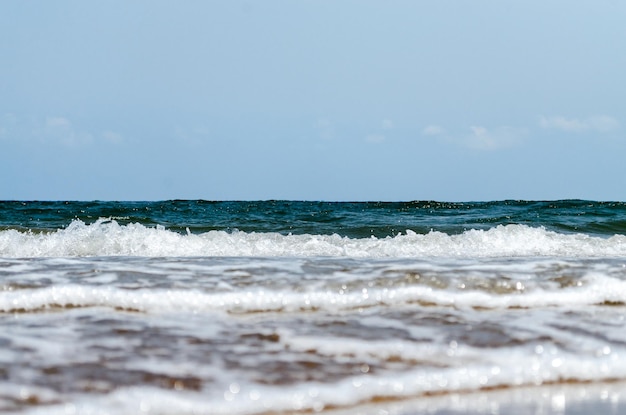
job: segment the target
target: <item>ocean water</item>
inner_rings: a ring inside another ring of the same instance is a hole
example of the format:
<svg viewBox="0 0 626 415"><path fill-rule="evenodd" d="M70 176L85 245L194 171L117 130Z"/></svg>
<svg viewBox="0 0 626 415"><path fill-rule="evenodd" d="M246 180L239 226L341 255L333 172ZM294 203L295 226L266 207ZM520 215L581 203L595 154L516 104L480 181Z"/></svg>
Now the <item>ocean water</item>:
<svg viewBox="0 0 626 415"><path fill-rule="evenodd" d="M560 201L353 203L267 201L255 202L166 201L153 202L0 202L0 413L43 414L251 414L317 413L340 414L569 414L626 412L626 203L566 200Z"/></svg>

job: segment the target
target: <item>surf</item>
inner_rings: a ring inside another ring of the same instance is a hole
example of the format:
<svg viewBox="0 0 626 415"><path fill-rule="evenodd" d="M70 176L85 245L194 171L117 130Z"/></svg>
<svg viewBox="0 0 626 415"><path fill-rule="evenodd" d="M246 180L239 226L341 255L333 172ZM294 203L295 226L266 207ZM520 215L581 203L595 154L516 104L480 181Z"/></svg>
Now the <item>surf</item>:
<svg viewBox="0 0 626 415"><path fill-rule="evenodd" d="M188 231L181 233L167 229L163 225L149 226L138 223L120 224L115 218L100 218L88 225L81 220L74 220L65 228L52 231L36 232L11 229L0 231L0 257L72 257L95 256L151 256L155 257L178 256L182 257L195 256L304 257L403 258L445 257L468 258L552 256L575 257L617 257L626 255L626 235L602 237L579 233L561 233L521 224L498 225L488 229L471 229L458 234L448 234L438 231L421 234L408 229L394 236L361 238L354 238L333 234L283 234L276 232L251 232L214 230L198 234Z"/></svg>

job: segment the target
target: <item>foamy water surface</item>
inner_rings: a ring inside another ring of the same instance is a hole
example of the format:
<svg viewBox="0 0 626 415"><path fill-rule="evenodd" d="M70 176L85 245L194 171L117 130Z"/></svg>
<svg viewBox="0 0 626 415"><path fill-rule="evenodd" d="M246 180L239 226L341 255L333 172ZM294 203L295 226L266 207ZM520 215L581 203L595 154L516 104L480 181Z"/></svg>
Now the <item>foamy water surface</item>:
<svg viewBox="0 0 626 415"><path fill-rule="evenodd" d="M329 233L173 229L102 217L89 223L76 219L59 229L27 229L17 226L0 230L0 412L32 414L215 414L326 413L332 414L499 413L571 414L592 411L617 414L625 409L626 371L626 240L623 235L554 231L543 225L503 224L451 233L435 230L419 233L409 229L388 235L353 236Z"/></svg>

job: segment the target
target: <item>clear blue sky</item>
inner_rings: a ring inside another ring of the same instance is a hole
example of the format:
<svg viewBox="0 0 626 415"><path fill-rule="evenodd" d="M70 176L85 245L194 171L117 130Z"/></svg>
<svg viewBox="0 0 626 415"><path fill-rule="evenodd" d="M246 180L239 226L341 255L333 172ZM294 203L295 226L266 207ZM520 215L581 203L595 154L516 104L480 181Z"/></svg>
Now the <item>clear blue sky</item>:
<svg viewBox="0 0 626 415"><path fill-rule="evenodd" d="M0 199L79 200L244 199L371 200L468 200L581 198L626 201L626 2L618 0L426 1L317 0L313 1L153 1L39 1L4 1L0 5Z"/></svg>

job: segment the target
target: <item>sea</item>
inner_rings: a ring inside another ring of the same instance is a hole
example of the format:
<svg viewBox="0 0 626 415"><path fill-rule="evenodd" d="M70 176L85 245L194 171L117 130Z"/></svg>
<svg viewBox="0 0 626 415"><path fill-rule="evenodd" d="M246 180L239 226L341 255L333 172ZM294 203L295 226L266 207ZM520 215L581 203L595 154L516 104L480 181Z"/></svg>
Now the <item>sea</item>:
<svg viewBox="0 0 626 415"><path fill-rule="evenodd" d="M392 202L233 201L175 200L152 202L0 201L0 413L23 414L334 414L626 414L626 203L579 200L466 202L456 203L430 201Z"/></svg>

